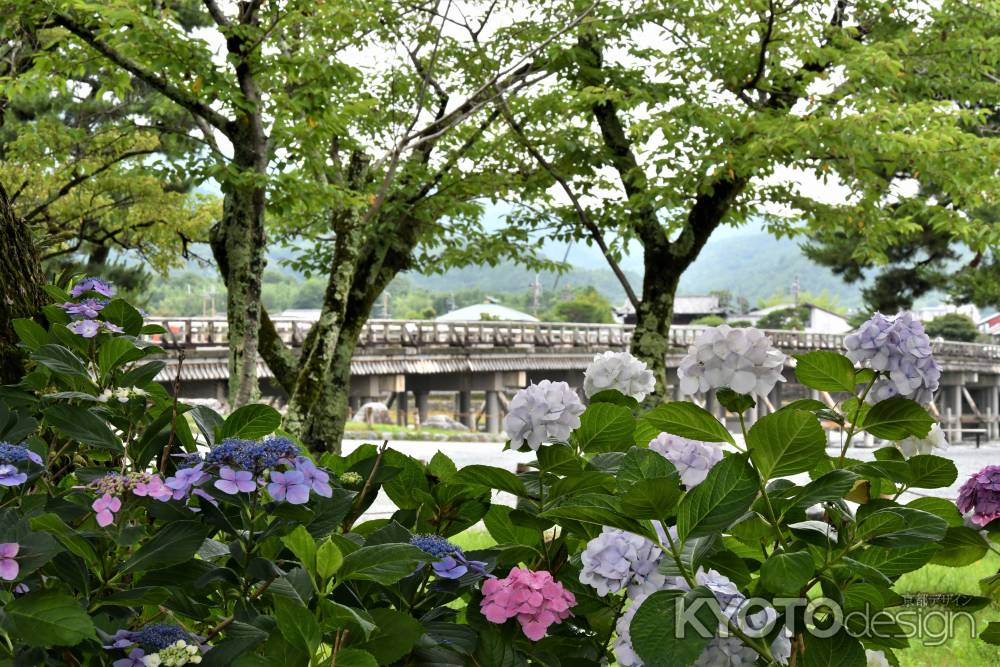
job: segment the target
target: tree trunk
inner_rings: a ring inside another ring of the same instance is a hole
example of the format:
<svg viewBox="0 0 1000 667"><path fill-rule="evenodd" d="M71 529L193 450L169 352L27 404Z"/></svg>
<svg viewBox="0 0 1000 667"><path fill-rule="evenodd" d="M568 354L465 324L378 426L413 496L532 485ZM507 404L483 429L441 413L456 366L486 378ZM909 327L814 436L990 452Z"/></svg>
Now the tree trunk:
<svg viewBox="0 0 1000 667"><path fill-rule="evenodd" d="M12 325L14 318L35 318L46 301L42 286L44 282L39 257L31 236L30 228L15 216L5 191L0 184L0 243L5 255L0 265L0 334L0 383L7 384L18 382L24 373L24 353L17 347L18 339Z"/></svg>
<svg viewBox="0 0 1000 667"><path fill-rule="evenodd" d="M234 162L243 172L225 185L222 220L211 229L211 242L214 254L227 289L227 310L229 353L229 397L230 409L236 409L254 400L259 394L257 379L258 341L261 316L261 292L262 276L266 262L265 253L266 242L264 228L265 192L261 182L266 164L266 156L261 156L255 146L256 140L248 135L244 141L234 141Z"/></svg>
<svg viewBox="0 0 1000 667"><path fill-rule="evenodd" d="M646 400L646 405L655 406L668 398L667 356L671 348L669 335L673 314L675 296L683 269L676 258L648 248L644 254L644 270L642 298L636 313L637 319L631 345L632 355L645 362L654 375L656 383L654 392Z"/></svg>

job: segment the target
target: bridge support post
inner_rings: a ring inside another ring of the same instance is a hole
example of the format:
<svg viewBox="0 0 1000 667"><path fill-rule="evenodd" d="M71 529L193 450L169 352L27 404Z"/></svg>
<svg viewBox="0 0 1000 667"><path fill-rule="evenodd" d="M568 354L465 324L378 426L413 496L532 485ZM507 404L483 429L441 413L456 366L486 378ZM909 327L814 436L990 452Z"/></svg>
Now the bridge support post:
<svg viewBox="0 0 1000 667"><path fill-rule="evenodd" d="M471 430L476 430L475 416L472 405L472 394L471 390L463 389L458 392L458 420L465 425Z"/></svg>
<svg viewBox="0 0 1000 667"><path fill-rule="evenodd" d="M414 392L418 423L422 425L427 421L429 414L429 391L423 390L419 390Z"/></svg>
<svg viewBox="0 0 1000 667"><path fill-rule="evenodd" d="M486 412L486 420L487 432L493 434L501 433L500 405L499 392L495 390L488 390L486 393L486 400L485 404Z"/></svg>
<svg viewBox="0 0 1000 667"><path fill-rule="evenodd" d="M948 399L949 410L952 420L952 442L959 445L963 440L962 420L963 412L963 406L962 389L961 385L954 385L946 388Z"/></svg>
<svg viewBox="0 0 1000 667"><path fill-rule="evenodd" d="M397 425L404 426L408 426L408 392L405 390L396 393L396 419Z"/></svg>
<svg viewBox="0 0 1000 667"><path fill-rule="evenodd" d="M1000 415L1000 387L995 383L985 389L986 393L988 409L987 412L988 416L986 428L987 430L987 440L991 441L1000 439L1000 422L998 422L998 415Z"/></svg>

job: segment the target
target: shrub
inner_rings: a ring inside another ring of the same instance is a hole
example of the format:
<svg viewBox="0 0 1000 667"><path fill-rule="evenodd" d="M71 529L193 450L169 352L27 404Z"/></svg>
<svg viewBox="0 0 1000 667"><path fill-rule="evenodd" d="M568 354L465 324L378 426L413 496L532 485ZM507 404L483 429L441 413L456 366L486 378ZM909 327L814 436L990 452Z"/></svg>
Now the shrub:
<svg viewBox="0 0 1000 667"><path fill-rule="evenodd" d="M958 313L947 313L934 318L925 324L927 334L934 338L939 337L950 341L973 342L977 340L979 333L975 322L968 316Z"/></svg>
<svg viewBox="0 0 1000 667"><path fill-rule="evenodd" d="M22 319L15 326L32 360L27 376L0 394L0 567L4 664L305 666L470 665L703 665L768 663L833 664L856 667L866 664L866 650L891 654L907 640L899 626L835 628L825 638L805 629L804 620L824 627L835 620L829 612L780 605L780 597L826 596L850 611L862 604L878 610L900 604L891 587L899 576L928 562L963 567L993 548L978 530L993 532L999 500L992 468L966 483L959 501L976 528L966 528L955 505L932 499L898 503L904 490L949 487L958 475L951 461L931 454L905 456L893 446L878 450L872 463L828 453L819 417L844 423L847 439L861 430L891 441L928 438L933 421L919 404L900 395L872 404L863 399L892 384L901 394L934 389L934 365L908 363L921 344L891 346L864 331L849 340L851 359L826 351L798 356L798 380L809 387L853 396L833 410L818 401L798 401L745 427L742 417L756 399L726 388L736 384L765 394L780 378L781 354L753 329L706 329L679 372L686 387L711 388L741 423L741 439L693 402L670 402L642 411L649 371L627 355L604 355L588 372L588 406L564 383L539 384L514 397L505 427L519 438L509 446L536 454L527 473L474 464L460 469L439 451L427 463L369 443L344 456L311 456L280 430L280 415L268 406L247 405L224 419L210 410L177 402L152 380L165 366L143 335L161 332L101 282L81 282L70 292L48 288L59 304L45 307L48 328ZM707 634L673 632L681 603L713 602L720 616L691 611ZM482 521L497 545L465 552L451 539ZM391 518L364 519L380 492L396 506ZM492 502L497 491L515 498L514 507ZM864 366L889 363L903 375ZM964 597L964 605L987 604L987 598ZM992 624L983 638L997 641Z"/></svg>

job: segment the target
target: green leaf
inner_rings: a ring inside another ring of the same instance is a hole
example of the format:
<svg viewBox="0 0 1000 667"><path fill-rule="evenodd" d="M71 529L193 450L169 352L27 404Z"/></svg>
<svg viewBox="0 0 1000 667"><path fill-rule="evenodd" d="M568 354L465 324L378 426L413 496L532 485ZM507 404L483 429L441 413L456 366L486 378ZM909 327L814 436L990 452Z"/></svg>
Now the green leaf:
<svg viewBox="0 0 1000 667"><path fill-rule="evenodd" d="M826 458L826 435L817 418L810 413L786 409L761 417L748 431L747 444L751 459L764 480L809 471Z"/></svg>
<svg viewBox="0 0 1000 667"><path fill-rule="evenodd" d="M990 546L987 540L976 530L963 526L949 527L944 537L941 541L941 549L934 554L930 562L936 564L951 567L964 567L972 564L980 560L988 553Z"/></svg>
<svg viewBox="0 0 1000 667"><path fill-rule="evenodd" d="M821 502L841 499L851 491L859 477L853 472L842 469L836 469L824 474L806 485L791 497L792 506L799 507L808 507Z"/></svg>
<svg viewBox="0 0 1000 667"><path fill-rule="evenodd" d="M31 355L31 359L50 370L57 375L81 377L89 379L89 375L83 362L79 357L67 348L56 344L47 344L40 347Z"/></svg>
<svg viewBox="0 0 1000 667"><path fill-rule="evenodd" d="M282 543L293 553L307 571L314 575L317 573L317 547L314 539L307 529L303 525L298 525L289 533L281 538Z"/></svg>
<svg viewBox="0 0 1000 667"><path fill-rule="evenodd" d="M251 404L242 407L231 413L221 426L220 439L233 438L256 440L271 434L278 429L281 423L281 416L279 412L270 406L261 404Z"/></svg>
<svg viewBox="0 0 1000 667"><path fill-rule="evenodd" d="M106 378L114 369L123 364L142 358L147 353L143 350L138 348L129 340L123 337L113 337L103 342L98 351L98 364L102 377Z"/></svg>
<svg viewBox="0 0 1000 667"><path fill-rule="evenodd" d="M740 394L728 388L721 388L716 391L716 397L721 405L734 414L741 414L747 410L753 408L756 404L756 400L750 395L744 394Z"/></svg>
<svg viewBox="0 0 1000 667"><path fill-rule="evenodd" d="M339 548L330 540L326 540L318 546L316 553L316 570L319 576L325 580L330 578L339 570L343 563L344 558Z"/></svg>
<svg viewBox="0 0 1000 667"><path fill-rule="evenodd" d="M964 520L953 501L942 498L930 497L921 497L907 503L907 507L922 510L938 516L944 519L950 527L964 526Z"/></svg>
<svg viewBox="0 0 1000 667"><path fill-rule="evenodd" d="M57 515L53 513L48 513L31 518L31 526L33 531L43 531L52 535L66 548L92 565L96 565L100 562L97 553L88 540L69 526Z"/></svg>
<svg viewBox="0 0 1000 667"><path fill-rule="evenodd" d="M724 458L710 470L705 480L685 495L678 506L677 525L680 539L685 541L689 538L719 532L727 528L750 508L759 490L757 475L743 456L734 456Z"/></svg>
<svg viewBox="0 0 1000 667"><path fill-rule="evenodd" d="M991 621L983 631L979 635L979 639L989 644L996 645L1000 645L1000 622Z"/></svg>
<svg viewBox="0 0 1000 667"><path fill-rule="evenodd" d="M501 505L493 504L489 509L483 519L486 529L496 542L500 544L512 544L535 545L540 544L542 538L538 530L516 525L510 519L511 508Z"/></svg>
<svg viewBox="0 0 1000 667"><path fill-rule="evenodd" d="M632 447L625 455L617 479L622 509L627 515L641 519L662 519L672 515L675 507L682 493L677 472L673 465L660 454L645 448Z"/></svg>
<svg viewBox="0 0 1000 667"><path fill-rule="evenodd" d="M859 536L874 545L897 548L904 547L917 547L942 540L948 528L945 520L933 514L908 507L887 507L868 514L860 521L856 529Z"/></svg>
<svg viewBox="0 0 1000 667"><path fill-rule="evenodd" d="M912 436L919 438L926 437L934 423L933 419L927 411L917 403L911 400L900 396L896 396L874 404L863 419L862 428L876 437L896 441Z"/></svg>
<svg viewBox="0 0 1000 667"><path fill-rule="evenodd" d="M82 605L74 598L58 591L38 591L13 600L4 607L5 616L12 625L18 642L23 645L39 647L62 646L74 646L83 641L95 638L95 628L91 619Z"/></svg>
<svg viewBox="0 0 1000 667"><path fill-rule="evenodd" d="M864 565L869 566L890 577L900 575L918 569L930 561L934 554L939 548L939 544L926 544L922 546L907 548L889 548L878 546L869 547L856 556L855 560Z"/></svg>
<svg viewBox="0 0 1000 667"><path fill-rule="evenodd" d="M624 451L632 446L635 421L629 408L604 402L591 404L581 416L581 425L572 435L582 451L589 453L613 451Z"/></svg>
<svg viewBox="0 0 1000 667"><path fill-rule="evenodd" d="M18 337L30 350L34 351L49 343L50 337L47 331L35 321L27 318L20 318L12 320L12 325Z"/></svg>
<svg viewBox="0 0 1000 667"><path fill-rule="evenodd" d="M382 544L373 546L365 546L345 556L338 573L338 580L342 582L353 580L369 580L387 585L413 573L420 562L427 560L427 554L419 548L406 544Z"/></svg>
<svg viewBox="0 0 1000 667"><path fill-rule="evenodd" d="M102 319L113 323L121 327L125 333L131 336L138 336L142 330L143 324L143 319L141 313L123 299L117 298L111 300L101 311L100 315Z"/></svg>
<svg viewBox="0 0 1000 667"><path fill-rule="evenodd" d="M578 521L599 526L608 526L620 529L653 539L655 535L646 527L625 514L614 496L595 494L582 494L578 496L572 496L562 499L558 505L542 512L537 516L557 521L562 520Z"/></svg>
<svg viewBox="0 0 1000 667"><path fill-rule="evenodd" d="M453 460L442 452L438 450L427 465L427 472L440 480L445 482L449 481L452 475L457 472L457 468Z"/></svg>
<svg viewBox="0 0 1000 667"><path fill-rule="evenodd" d="M333 601L327 598L320 598L319 607L322 612L320 616L324 630L347 629L356 636L368 639L375 630L374 622L365 610L356 609Z"/></svg>
<svg viewBox="0 0 1000 667"><path fill-rule="evenodd" d="M639 419L639 424L644 426L642 439L646 441L641 443L638 433L636 437L637 444L645 444L662 431L690 439L708 442L727 442L735 444L733 437L718 419L702 408L690 402L672 402L658 406ZM648 433L653 433L649 439L644 438Z"/></svg>
<svg viewBox="0 0 1000 667"><path fill-rule="evenodd" d="M371 653L357 648L345 648L339 650L335 656L335 663L337 667L378 667L378 661Z"/></svg>
<svg viewBox="0 0 1000 667"><path fill-rule="evenodd" d="M719 623L709 603L716 602L713 593L702 585L687 592L672 590L655 592L642 602L634 617L630 626L632 645L646 667L684 667L694 663L714 636ZM678 618L686 611L698 622L684 623Z"/></svg>
<svg viewBox="0 0 1000 667"><path fill-rule="evenodd" d="M307 608L287 598L273 596L275 618L277 622L278 628L284 638L293 646L303 650L311 656L317 651L322 639L322 633L315 615Z"/></svg>
<svg viewBox="0 0 1000 667"><path fill-rule="evenodd" d="M761 582L770 591L776 594L797 594L811 579L815 570L813 558L808 551L797 551L793 552L774 554L765 560L761 568Z"/></svg>
<svg viewBox="0 0 1000 667"><path fill-rule="evenodd" d="M420 622L414 619L410 614L382 607L373 609L369 612L376 624L377 628L370 639L358 647L372 654L380 665L388 665L397 661L410 652L418 640L424 633L424 629Z"/></svg>
<svg viewBox="0 0 1000 667"><path fill-rule="evenodd" d="M103 420L90 410L85 407L62 404L46 408L43 412L46 421L64 437L88 445L121 453L124 449L118 439Z"/></svg>
<svg viewBox="0 0 1000 667"><path fill-rule="evenodd" d="M449 481L454 484L463 484L475 486L481 486L508 492L517 496L522 497L529 495L522 480L513 473L507 470L491 466L475 464L463 467Z"/></svg>
<svg viewBox="0 0 1000 667"><path fill-rule="evenodd" d="M907 485L911 487L928 489L949 487L957 480L958 471L954 462L949 459L932 455L916 455L907 460L911 473L911 478Z"/></svg>
<svg viewBox="0 0 1000 667"><path fill-rule="evenodd" d="M805 647L800 663L801 667L865 667L867 663L865 650L859 641L848 634L844 629L833 636L828 638L818 637L808 632L802 634L805 643Z"/></svg>
<svg viewBox="0 0 1000 667"><path fill-rule="evenodd" d="M220 430L224 420L217 412L206 406L195 406L190 410L190 414L199 430L209 446L214 446L216 441L216 434Z"/></svg>
<svg viewBox="0 0 1000 667"><path fill-rule="evenodd" d="M161 604L172 595L170 589L160 586L147 586L145 587L137 587L115 593L96 603L97 606L120 606L131 607Z"/></svg>
<svg viewBox="0 0 1000 667"><path fill-rule="evenodd" d="M194 557L209 531L197 521L186 520L169 523L159 531L130 558L123 565L117 572L121 574L134 570L149 571L188 561Z"/></svg>
<svg viewBox="0 0 1000 667"><path fill-rule="evenodd" d="M837 353L829 351L814 351L800 355L795 355L796 363L795 373L800 383L808 387L822 391L830 391L855 392L855 371L853 363L845 357Z"/></svg>

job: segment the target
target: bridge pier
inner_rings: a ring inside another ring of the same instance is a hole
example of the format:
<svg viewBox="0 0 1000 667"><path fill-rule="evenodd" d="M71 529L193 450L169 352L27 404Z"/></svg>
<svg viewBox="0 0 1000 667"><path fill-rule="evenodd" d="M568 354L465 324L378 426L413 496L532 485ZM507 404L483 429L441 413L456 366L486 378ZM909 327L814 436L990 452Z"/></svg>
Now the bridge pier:
<svg viewBox="0 0 1000 667"><path fill-rule="evenodd" d="M476 416L473 411L472 402L472 392L468 389L460 389L457 394L457 405L458 409L457 420L464 424L471 430L476 430Z"/></svg>
<svg viewBox="0 0 1000 667"><path fill-rule="evenodd" d="M429 414L429 398L430 394L429 390L414 390L415 405L417 413L417 421L418 425L423 425L427 421Z"/></svg>
<svg viewBox="0 0 1000 667"><path fill-rule="evenodd" d="M396 424L402 426L408 426L408 393L405 389L396 393Z"/></svg>
<svg viewBox="0 0 1000 667"><path fill-rule="evenodd" d="M495 390L487 390L485 403L486 421L487 432L493 434L501 433L501 414L499 391Z"/></svg>

